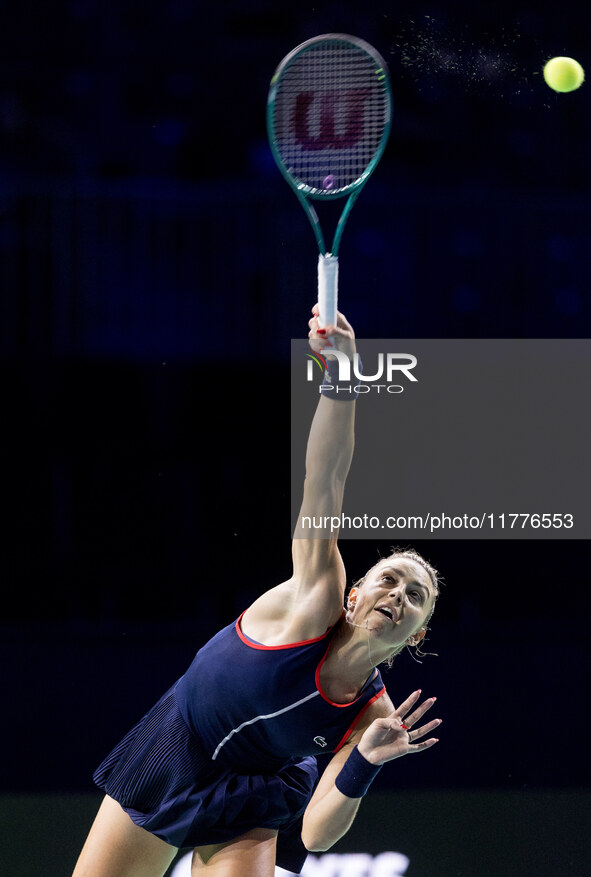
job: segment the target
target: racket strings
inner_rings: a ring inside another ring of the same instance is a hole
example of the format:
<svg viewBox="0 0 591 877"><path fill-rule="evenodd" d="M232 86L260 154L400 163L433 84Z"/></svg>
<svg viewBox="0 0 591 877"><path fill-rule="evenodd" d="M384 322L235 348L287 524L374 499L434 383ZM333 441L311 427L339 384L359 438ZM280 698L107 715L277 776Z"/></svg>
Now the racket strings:
<svg viewBox="0 0 591 877"><path fill-rule="evenodd" d="M296 56L282 74L278 83L274 109L274 142L289 173L305 186L318 193L336 195L363 177L380 146L389 118L389 96L384 83L385 75L373 57L356 44L325 40Z"/></svg>

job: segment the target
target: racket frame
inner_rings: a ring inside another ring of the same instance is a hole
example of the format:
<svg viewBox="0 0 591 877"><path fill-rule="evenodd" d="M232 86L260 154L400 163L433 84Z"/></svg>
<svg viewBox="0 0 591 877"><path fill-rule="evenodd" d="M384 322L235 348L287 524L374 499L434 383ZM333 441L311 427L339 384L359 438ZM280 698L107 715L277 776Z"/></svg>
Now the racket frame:
<svg viewBox="0 0 591 877"><path fill-rule="evenodd" d="M320 318L320 325L336 325L338 270L338 256L342 235L352 209L362 189L383 155L389 138L392 121L392 108L393 100L390 80L386 63L374 47L360 38L345 33L327 33L307 40L296 47L285 56L278 66L272 78L268 95L266 117L268 137L274 160L302 206L312 226L319 252L318 271ZM376 65L375 72L386 95L386 120L378 146L362 174L353 182L333 192L316 188L297 180L289 171L276 144L274 117L275 100L282 75L302 53L310 50L319 43L328 40L350 42L372 57ZM332 201L343 198L348 198L336 226L330 248L326 247L326 240L313 201Z"/></svg>

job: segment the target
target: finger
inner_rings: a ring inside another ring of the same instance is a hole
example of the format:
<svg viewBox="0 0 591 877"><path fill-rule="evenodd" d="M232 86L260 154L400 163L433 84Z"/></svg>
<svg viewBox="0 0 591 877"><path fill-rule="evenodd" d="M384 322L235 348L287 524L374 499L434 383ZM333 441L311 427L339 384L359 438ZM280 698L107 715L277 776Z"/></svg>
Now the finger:
<svg viewBox="0 0 591 877"><path fill-rule="evenodd" d="M325 347L333 347L333 343L326 338L327 332L327 328L320 328L318 324L318 317L312 317L308 322L309 329L308 338L317 341L319 345L315 348L318 352Z"/></svg>
<svg viewBox="0 0 591 877"><path fill-rule="evenodd" d="M376 719L372 724L372 728L378 729L386 733L393 731L394 732L399 732L400 724L397 720L390 716Z"/></svg>
<svg viewBox="0 0 591 877"><path fill-rule="evenodd" d="M309 346L315 353L322 354L326 355L326 351L328 347L333 347L332 343L326 341L320 337L309 335Z"/></svg>
<svg viewBox="0 0 591 877"><path fill-rule="evenodd" d="M333 341L326 337L325 330L318 328L317 337L320 344L319 351L328 348L333 348L334 346Z"/></svg>
<svg viewBox="0 0 591 877"><path fill-rule="evenodd" d="M442 723L442 719L435 719L430 722L417 729L413 729L410 735L413 743L418 739L435 730Z"/></svg>
<svg viewBox="0 0 591 877"><path fill-rule="evenodd" d="M411 709L419 698L421 694L421 690L419 689L414 692L404 701L400 704L398 708L394 711L393 715L401 720L401 718L407 714Z"/></svg>
<svg viewBox="0 0 591 877"><path fill-rule="evenodd" d="M419 706L409 715L404 718L404 724L411 727L419 721L422 717L433 705L437 699L436 697L431 697L425 701Z"/></svg>
<svg viewBox="0 0 591 877"><path fill-rule="evenodd" d="M409 754L419 752L429 748L439 742L439 738L431 738L427 740L417 744L410 744L409 749Z"/></svg>
<svg viewBox="0 0 591 877"><path fill-rule="evenodd" d="M325 335L329 327L323 327L321 330L319 323L319 316L315 314L308 322L310 329L316 332L320 332Z"/></svg>
<svg viewBox="0 0 591 877"><path fill-rule="evenodd" d="M308 325L311 331L318 335L319 337L326 338L326 336L336 334L342 334L342 331L337 329L333 324L322 327L319 324L319 316L314 316L308 321Z"/></svg>

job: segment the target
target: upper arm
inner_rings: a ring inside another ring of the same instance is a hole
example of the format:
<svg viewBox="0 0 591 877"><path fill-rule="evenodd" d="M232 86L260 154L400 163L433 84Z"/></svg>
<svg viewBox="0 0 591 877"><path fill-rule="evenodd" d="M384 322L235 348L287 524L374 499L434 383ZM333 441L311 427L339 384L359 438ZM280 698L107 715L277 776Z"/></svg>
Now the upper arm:
<svg viewBox="0 0 591 877"><path fill-rule="evenodd" d="M316 611L340 612L343 606L346 583L346 573L344 563L335 538L330 540L318 539L310 540L297 538L292 541L293 582L298 594L298 602L309 602Z"/></svg>
<svg viewBox="0 0 591 877"><path fill-rule="evenodd" d="M341 606L346 582L344 567L337 544L345 485L353 454L354 438L355 403L330 400L321 396L311 427L306 452L306 471L303 488L303 497L292 541L293 576L301 593L315 590L320 586L330 591L329 601L338 600Z"/></svg>
<svg viewBox="0 0 591 877"><path fill-rule="evenodd" d="M339 620L343 610L343 599L345 574L341 560L342 574L332 575L328 573L315 579L299 578L295 576L261 595L248 609L244 616L243 623L247 628L244 633L258 641L268 645L286 644L311 639L322 635Z"/></svg>
<svg viewBox="0 0 591 877"><path fill-rule="evenodd" d="M282 644L321 635L338 620L342 612L346 582L345 568L337 543L345 484L353 453L354 439L355 402L337 401L320 396L311 426L306 449L306 463L302 502L292 541L293 574L291 578L262 595L247 611L244 619L253 637L267 643ZM352 339L352 331L348 325L340 333ZM306 518L310 522L306 529L300 526Z"/></svg>

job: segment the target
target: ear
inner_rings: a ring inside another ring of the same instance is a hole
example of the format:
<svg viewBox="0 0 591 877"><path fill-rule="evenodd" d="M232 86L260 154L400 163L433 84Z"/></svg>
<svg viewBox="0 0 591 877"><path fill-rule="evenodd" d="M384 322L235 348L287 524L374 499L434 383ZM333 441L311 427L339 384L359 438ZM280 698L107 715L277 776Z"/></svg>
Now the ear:
<svg viewBox="0 0 591 877"><path fill-rule="evenodd" d="M426 628L423 628L417 632L407 639L407 644L409 645L416 646L423 639L426 634Z"/></svg>
<svg viewBox="0 0 591 877"><path fill-rule="evenodd" d="M347 602L348 607L353 608L356 602L358 593L358 587L352 587L348 595Z"/></svg>

